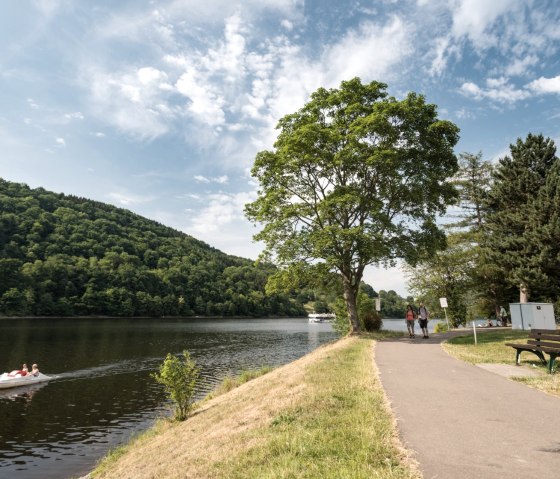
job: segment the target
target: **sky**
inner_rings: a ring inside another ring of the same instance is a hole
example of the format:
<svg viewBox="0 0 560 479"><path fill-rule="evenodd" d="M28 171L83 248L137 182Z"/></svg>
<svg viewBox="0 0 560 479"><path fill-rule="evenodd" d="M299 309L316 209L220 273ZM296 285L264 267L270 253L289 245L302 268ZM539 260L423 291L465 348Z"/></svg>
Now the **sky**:
<svg viewBox="0 0 560 479"><path fill-rule="evenodd" d="M0 178L113 204L185 232L229 254L255 259L263 247L251 240L258 229L244 218L243 206L256 198L258 186L249 174L257 151L273 148L278 119L301 108L318 87L334 88L356 76L367 82L375 80L387 83L389 94L402 99L410 90L425 95L428 102L438 105L439 117L457 123L462 133L455 152L482 153L483 159L495 161L508 153L510 144L532 132L560 141L560 9L556 0L241 0L22 0L2 3L0 33ZM384 269L371 266L364 279L377 290L394 290L403 295L408 293L406 277L399 268Z"/></svg>

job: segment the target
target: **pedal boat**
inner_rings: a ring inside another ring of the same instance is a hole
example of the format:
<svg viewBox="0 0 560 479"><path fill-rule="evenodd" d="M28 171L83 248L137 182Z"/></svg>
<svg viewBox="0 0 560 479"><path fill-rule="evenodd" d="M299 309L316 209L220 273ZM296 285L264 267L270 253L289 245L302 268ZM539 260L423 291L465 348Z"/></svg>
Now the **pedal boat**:
<svg viewBox="0 0 560 479"><path fill-rule="evenodd" d="M12 376L8 373L4 373L0 375L0 389L5 389L15 387L21 387L44 382L48 381L52 379L51 377L39 372L36 376L32 374L28 374L24 376L18 375Z"/></svg>

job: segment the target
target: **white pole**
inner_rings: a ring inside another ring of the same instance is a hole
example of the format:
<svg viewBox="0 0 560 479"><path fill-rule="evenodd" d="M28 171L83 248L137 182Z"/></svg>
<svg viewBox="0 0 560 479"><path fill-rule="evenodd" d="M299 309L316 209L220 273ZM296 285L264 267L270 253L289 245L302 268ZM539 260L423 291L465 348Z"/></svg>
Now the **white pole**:
<svg viewBox="0 0 560 479"><path fill-rule="evenodd" d="M446 309L447 308L443 308L444 310L446 321L448 329L449 332L450 328L447 316Z"/></svg>
<svg viewBox="0 0 560 479"><path fill-rule="evenodd" d="M477 340L476 327L476 323L474 319L473 318L472 325L473 323L473 327L474 337L475 345L477 345Z"/></svg>

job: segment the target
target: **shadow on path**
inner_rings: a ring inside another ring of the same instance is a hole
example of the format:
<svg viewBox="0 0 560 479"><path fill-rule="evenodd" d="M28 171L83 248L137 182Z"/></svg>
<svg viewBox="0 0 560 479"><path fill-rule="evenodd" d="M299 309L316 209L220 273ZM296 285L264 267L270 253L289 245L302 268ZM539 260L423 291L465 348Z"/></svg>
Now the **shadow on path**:
<svg viewBox="0 0 560 479"><path fill-rule="evenodd" d="M413 451L425 479L469 479L522 478L557 479L560 475L560 400L472 365L456 360L443 351L440 343L451 337L470 334L466 329L430 335L429 339L418 337L387 338L377 343L375 355L382 383L397 419L400 434L405 447ZM494 331L502 328L487 328Z"/></svg>

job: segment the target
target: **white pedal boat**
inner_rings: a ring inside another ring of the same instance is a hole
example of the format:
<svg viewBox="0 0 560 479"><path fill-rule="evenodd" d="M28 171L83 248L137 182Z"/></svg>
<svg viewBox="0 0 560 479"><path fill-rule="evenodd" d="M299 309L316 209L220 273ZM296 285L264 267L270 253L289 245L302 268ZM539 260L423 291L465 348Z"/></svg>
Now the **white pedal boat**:
<svg viewBox="0 0 560 479"><path fill-rule="evenodd" d="M39 372L36 376L31 374L28 374L24 376L19 375L12 376L8 373L4 373L0 375L0 389L3 389L15 387L21 387L48 381L52 379L51 377L43 374Z"/></svg>

